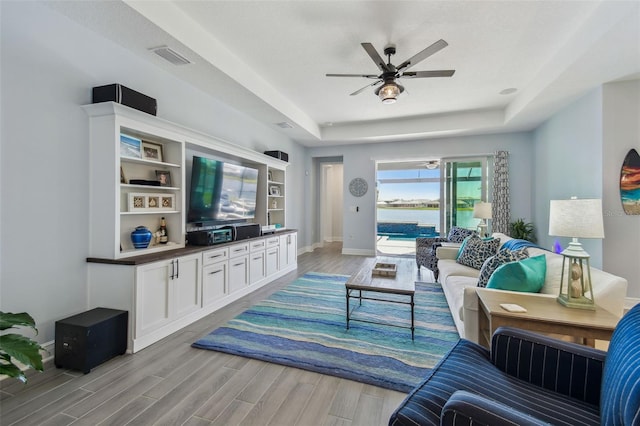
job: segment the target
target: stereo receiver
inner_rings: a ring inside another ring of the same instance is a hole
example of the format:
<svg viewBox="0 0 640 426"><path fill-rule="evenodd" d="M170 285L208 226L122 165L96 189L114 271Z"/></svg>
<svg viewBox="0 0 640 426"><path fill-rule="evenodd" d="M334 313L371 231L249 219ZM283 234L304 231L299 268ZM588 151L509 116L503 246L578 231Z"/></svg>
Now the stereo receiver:
<svg viewBox="0 0 640 426"><path fill-rule="evenodd" d="M189 245L203 246L212 245L220 243L228 242L232 241L232 229L212 229L214 230L193 231L187 233L187 240Z"/></svg>

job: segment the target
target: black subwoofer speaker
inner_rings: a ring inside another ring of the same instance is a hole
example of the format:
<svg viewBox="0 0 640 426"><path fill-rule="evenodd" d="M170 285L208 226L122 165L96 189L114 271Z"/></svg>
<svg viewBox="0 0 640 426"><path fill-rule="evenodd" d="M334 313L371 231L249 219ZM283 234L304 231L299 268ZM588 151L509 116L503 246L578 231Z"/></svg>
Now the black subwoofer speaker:
<svg viewBox="0 0 640 426"><path fill-rule="evenodd" d="M86 374L94 367L118 355L125 354L127 347L128 317L127 311L104 308L96 308L55 322L55 358L54 362L56 367L79 370Z"/></svg>
<svg viewBox="0 0 640 426"><path fill-rule="evenodd" d="M122 84L111 84L103 86L93 87L92 92L92 103L108 102L110 101L119 103L155 116L157 113L157 103L156 99L143 94L121 85Z"/></svg>

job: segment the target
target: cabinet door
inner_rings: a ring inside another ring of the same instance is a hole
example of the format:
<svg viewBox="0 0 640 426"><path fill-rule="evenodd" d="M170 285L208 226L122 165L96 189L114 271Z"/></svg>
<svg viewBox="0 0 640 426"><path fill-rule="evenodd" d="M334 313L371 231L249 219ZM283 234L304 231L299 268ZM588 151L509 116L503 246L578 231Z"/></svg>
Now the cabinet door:
<svg viewBox="0 0 640 426"><path fill-rule="evenodd" d="M267 249L266 254L266 275L269 276L275 274L279 269L279 248L277 247Z"/></svg>
<svg viewBox="0 0 640 426"><path fill-rule="evenodd" d="M197 311L201 306L200 271L201 263L201 255L196 254L192 255L175 258L174 265L175 269L173 273L173 278L170 283L173 288L175 315L175 319L182 317L192 312Z"/></svg>
<svg viewBox="0 0 640 426"><path fill-rule="evenodd" d="M223 262L215 263L203 268L203 275L202 279L203 287L203 306L208 306L225 296L228 292L228 262L224 261Z"/></svg>
<svg viewBox="0 0 640 426"><path fill-rule="evenodd" d="M246 255L234 258L229 261L229 293L232 293L243 288L247 287L249 283L249 272L248 268L249 260L249 256Z"/></svg>
<svg viewBox="0 0 640 426"><path fill-rule="evenodd" d="M296 233L290 233L285 235L280 236L280 269L283 269L291 265L296 263L297 259L297 246Z"/></svg>
<svg viewBox="0 0 640 426"><path fill-rule="evenodd" d="M135 306L135 332L137 338L165 325L171 321L171 305L170 307L171 295L170 276L172 269L172 261L162 261L141 266L136 269L136 282L135 287L136 291Z"/></svg>
<svg viewBox="0 0 640 426"><path fill-rule="evenodd" d="M251 253L250 258L250 275L249 273L250 284L253 284L257 282L266 277L265 252L264 250L260 251Z"/></svg>

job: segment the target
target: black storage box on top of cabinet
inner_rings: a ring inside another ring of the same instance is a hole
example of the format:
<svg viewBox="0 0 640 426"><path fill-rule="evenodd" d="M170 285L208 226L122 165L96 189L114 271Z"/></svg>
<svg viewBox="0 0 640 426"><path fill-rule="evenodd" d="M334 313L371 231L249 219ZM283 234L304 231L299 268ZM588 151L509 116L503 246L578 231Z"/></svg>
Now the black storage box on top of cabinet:
<svg viewBox="0 0 640 426"><path fill-rule="evenodd" d="M102 86L93 87L92 92L92 103L108 102L112 101L138 110L155 116L157 113L157 103L156 99L133 90L120 84L110 84Z"/></svg>
<svg viewBox="0 0 640 426"><path fill-rule="evenodd" d="M124 354L127 348L128 316L127 311L104 308L96 308L55 322L55 367L79 370L86 374L94 367L118 355Z"/></svg>
<svg viewBox="0 0 640 426"><path fill-rule="evenodd" d="M289 157L287 153L280 151L265 151L264 154L287 162L289 161Z"/></svg>

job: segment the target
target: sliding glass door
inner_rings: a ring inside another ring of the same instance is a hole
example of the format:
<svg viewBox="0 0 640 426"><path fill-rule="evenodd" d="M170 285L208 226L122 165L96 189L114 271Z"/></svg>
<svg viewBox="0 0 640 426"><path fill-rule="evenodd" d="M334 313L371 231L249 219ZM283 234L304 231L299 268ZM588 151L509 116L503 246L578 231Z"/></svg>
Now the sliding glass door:
<svg viewBox="0 0 640 426"><path fill-rule="evenodd" d="M440 215L442 235L446 235L452 226L457 226L470 229L476 229L480 219L473 218L473 206L478 201L488 201L488 162L486 157L470 157L468 158L450 158L442 160L441 187L441 204Z"/></svg>

